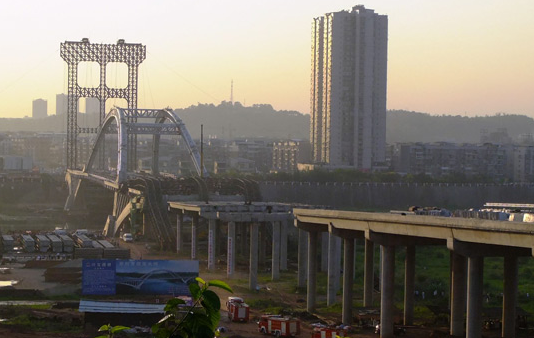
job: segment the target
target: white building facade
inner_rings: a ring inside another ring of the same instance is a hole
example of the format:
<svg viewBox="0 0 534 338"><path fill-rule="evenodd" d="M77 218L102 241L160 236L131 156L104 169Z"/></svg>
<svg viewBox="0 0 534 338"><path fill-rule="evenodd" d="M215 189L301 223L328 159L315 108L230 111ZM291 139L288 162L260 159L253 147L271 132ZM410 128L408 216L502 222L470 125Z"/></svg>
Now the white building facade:
<svg viewBox="0 0 534 338"><path fill-rule="evenodd" d="M386 110L388 21L387 16L377 14L361 5L353 7L351 11L342 11L315 18L312 24L312 66L311 89L311 127L310 140L312 147L312 161L334 167L352 167L356 169L369 170L385 162L386 144Z"/></svg>

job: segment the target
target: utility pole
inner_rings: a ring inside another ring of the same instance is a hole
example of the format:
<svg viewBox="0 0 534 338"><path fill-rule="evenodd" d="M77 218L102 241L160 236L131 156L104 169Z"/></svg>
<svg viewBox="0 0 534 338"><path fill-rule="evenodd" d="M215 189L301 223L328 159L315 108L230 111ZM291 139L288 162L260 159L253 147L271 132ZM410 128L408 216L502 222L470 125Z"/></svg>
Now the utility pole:
<svg viewBox="0 0 534 338"><path fill-rule="evenodd" d="M201 178L205 177L204 176L203 170L204 166L204 162L203 145L203 124L201 124L201 135L200 144L201 148L200 151L200 155L201 159L200 160L201 174Z"/></svg>
<svg viewBox="0 0 534 338"><path fill-rule="evenodd" d="M230 101L233 106L233 78L231 81L231 92Z"/></svg>

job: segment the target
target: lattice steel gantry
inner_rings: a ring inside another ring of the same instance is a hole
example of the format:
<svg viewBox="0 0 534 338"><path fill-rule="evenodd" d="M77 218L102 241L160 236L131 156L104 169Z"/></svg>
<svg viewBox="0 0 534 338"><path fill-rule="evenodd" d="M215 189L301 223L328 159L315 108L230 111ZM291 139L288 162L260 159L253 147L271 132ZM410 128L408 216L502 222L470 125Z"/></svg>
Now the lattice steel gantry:
<svg viewBox="0 0 534 338"><path fill-rule="evenodd" d="M126 43L121 39L115 44L92 44L85 38L80 41L66 41L60 44L60 55L68 65L68 101L67 124L67 169L78 169L77 156L77 142L79 133L97 133L105 117L105 106L107 98L121 98L127 101L128 108L137 109L138 77L138 66L146 57L146 46L140 44ZM77 115L79 98L96 98L100 101L99 128L82 128L78 126ZM109 88L106 84L106 65L110 62L116 62L125 63L128 68L128 85L124 88ZM78 66L80 62L97 62L100 67L100 82L97 88L81 87L78 83ZM133 169L136 161L136 134L130 134L128 145L128 167Z"/></svg>

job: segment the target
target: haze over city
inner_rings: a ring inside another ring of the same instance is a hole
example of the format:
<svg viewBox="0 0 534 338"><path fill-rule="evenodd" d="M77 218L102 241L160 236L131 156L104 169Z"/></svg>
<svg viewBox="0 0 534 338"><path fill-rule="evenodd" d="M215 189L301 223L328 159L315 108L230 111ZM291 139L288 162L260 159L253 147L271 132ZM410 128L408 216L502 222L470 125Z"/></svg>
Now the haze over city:
<svg viewBox="0 0 534 338"><path fill-rule="evenodd" d="M139 107L164 107L181 108L200 103L217 103L230 100L230 82L234 81L234 100L246 104L267 103L280 110L295 110L308 114L310 95L310 47L312 18L351 7L359 3L389 17L388 84L387 109L402 109L432 113L474 116L506 112L534 116L534 65L531 60L534 53L534 25L531 19L534 4L531 0L505 1L451 1L445 2L411 1L298 1L290 2L277 0L267 2L245 1L204 1L200 2L162 1L150 3L143 1L94 1L90 5L65 1L51 1L44 3L36 1L0 3L0 28L5 33L0 58L0 117L30 117L32 100L42 98L48 101L48 114L54 114L55 94L66 93L66 65L59 55L59 42L87 39L94 43L114 43L119 39L147 45L147 59L140 65L139 88ZM78 79L86 86L98 75L88 67ZM118 75L114 82L120 82L121 68L114 70Z"/></svg>

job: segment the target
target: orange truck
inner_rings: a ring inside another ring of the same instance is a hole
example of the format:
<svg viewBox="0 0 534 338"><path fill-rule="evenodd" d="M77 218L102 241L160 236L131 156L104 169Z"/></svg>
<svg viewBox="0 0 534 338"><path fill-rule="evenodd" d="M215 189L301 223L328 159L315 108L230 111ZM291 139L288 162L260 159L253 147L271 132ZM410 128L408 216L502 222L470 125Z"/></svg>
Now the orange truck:
<svg viewBox="0 0 534 338"><path fill-rule="evenodd" d="M342 337L346 337L346 335L347 331L344 329L332 327L322 326L315 326L313 329L311 337L314 338L336 338L336 336Z"/></svg>
<svg viewBox="0 0 534 338"><path fill-rule="evenodd" d="M246 304L242 298L238 297L228 297L226 304L228 314L228 318L232 321L237 322L249 322L249 305Z"/></svg>
<svg viewBox="0 0 534 338"><path fill-rule="evenodd" d="M295 318L280 316L282 315L262 315L260 320L258 323L258 329L260 333L273 335L277 337L293 337L297 336L300 332L300 320Z"/></svg>

